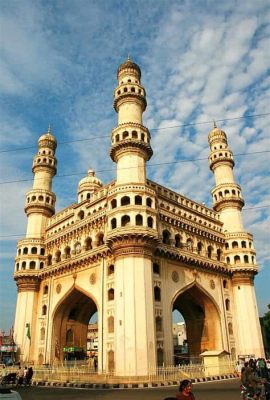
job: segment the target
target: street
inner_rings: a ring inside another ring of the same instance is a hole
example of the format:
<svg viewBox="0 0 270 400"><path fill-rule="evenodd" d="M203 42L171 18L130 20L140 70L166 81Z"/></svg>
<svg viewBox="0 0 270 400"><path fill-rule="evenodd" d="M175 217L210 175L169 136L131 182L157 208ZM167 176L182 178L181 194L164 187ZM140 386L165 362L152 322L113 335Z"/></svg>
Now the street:
<svg viewBox="0 0 270 400"><path fill-rule="evenodd" d="M177 387L156 388L142 389L106 389L102 390L84 389L53 388L45 387L32 387L28 388L20 388L19 391L23 400L74 400L93 399L98 400L102 399L129 400L138 399L142 400L146 399L153 400L162 400L167 397L171 396L173 397L177 391ZM197 400L239 400L240 394L239 386L241 382L237 379L231 379L222 381L193 384L193 392Z"/></svg>

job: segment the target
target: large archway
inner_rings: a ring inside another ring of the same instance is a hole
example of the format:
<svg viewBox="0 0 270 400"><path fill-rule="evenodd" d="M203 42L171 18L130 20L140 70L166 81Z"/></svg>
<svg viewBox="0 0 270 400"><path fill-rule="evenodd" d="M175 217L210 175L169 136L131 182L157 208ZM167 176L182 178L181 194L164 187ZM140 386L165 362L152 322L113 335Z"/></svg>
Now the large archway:
<svg viewBox="0 0 270 400"><path fill-rule="evenodd" d="M210 350L218 350L222 349L222 340L221 323L218 309L213 300L198 286L196 284L179 293L175 298L172 307L173 313L176 309L183 317L185 322L187 343L187 358L197 358L203 351Z"/></svg>
<svg viewBox="0 0 270 400"><path fill-rule="evenodd" d="M84 359L87 355L87 345L88 325L91 318L97 311L97 306L93 299L89 297L78 289L74 288L63 300L57 307L55 311L53 321L52 347L52 360L59 361L77 359Z"/></svg>

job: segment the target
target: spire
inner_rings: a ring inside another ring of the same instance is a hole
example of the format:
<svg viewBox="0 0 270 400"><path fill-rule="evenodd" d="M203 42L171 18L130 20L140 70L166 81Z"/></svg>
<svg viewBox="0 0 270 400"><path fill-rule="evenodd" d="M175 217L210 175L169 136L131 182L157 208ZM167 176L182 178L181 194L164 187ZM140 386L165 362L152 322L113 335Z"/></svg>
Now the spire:
<svg viewBox="0 0 270 400"><path fill-rule="evenodd" d="M48 134L52 134L51 124L49 122L48 128L47 134L48 132Z"/></svg>
<svg viewBox="0 0 270 400"><path fill-rule="evenodd" d="M213 121L213 128L216 129L217 127L216 121L214 119Z"/></svg>

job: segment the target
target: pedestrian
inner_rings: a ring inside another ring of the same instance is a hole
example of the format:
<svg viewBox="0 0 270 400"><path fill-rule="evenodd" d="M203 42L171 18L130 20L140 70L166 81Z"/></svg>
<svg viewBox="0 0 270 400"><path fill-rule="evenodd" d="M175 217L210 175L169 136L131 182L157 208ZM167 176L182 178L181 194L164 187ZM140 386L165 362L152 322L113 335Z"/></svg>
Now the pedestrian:
<svg viewBox="0 0 270 400"><path fill-rule="evenodd" d="M94 356L94 369L96 373L97 369L98 363L97 358L98 357Z"/></svg>
<svg viewBox="0 0 270 400"><path fill-rule="evenodd" d="M17 385L16 385L17 387L23 384L24 374L24 370L20 367L19 367L16 374L17 381Z"/></svg>
<svg viewBox="0 0 270 400"><path fill-rule="evenodd" d="M176 399L179 400L195 400L195 398L192 392L191 393L192 385L192 384L190 380L184 379L180 384L179 389L179 393L176 394Z"/></svg>
<svg viewBox="0 0 270 400"><path fill-rule="evenodd" d="M29 386L31 385L31 381L33 376L33 368L31 367L29 367L27 371L26 378L26 385L30 385Z"/></svg>

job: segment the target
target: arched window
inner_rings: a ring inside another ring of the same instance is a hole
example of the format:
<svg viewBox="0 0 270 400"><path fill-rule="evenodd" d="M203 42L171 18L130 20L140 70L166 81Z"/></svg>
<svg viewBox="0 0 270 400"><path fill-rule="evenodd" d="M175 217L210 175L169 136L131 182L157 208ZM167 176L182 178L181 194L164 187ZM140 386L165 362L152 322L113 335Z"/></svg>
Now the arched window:
<svg viewBox="0 0 270 400"><path fill-rule="evenodd" d="M111 202L111 208L113 209L117 207L117 200L115 199L114 198Z"/></svg>
<svg viewBox="0 0 270 400"><path fill-rule="evenodd" d="M21 249L18 249L18 255L21 255Z"/></svg>
<svg viewBox="0 0 270 400"><path fill-rule="evenodd" d="M108 370L109 372L113 372L114 370L114 352L115 351L112 350L108 351Z"/></svg>
<svg viewBox="0 0 270 400"><path fill-rule="evenodd" d="M112 316L111 315L108 319L108 333L113 333L114 331L114 317Z"/></svg>
<svg viewBox="0 0 270 400"><path fill-rule="evenodd" d="M143 133L141 133L141 140L144 141L145 139L145 134Z"/></svg>
<svg viewBox="0 0 270 400"><path fill-rule="evenodd" d="M130 223L130 217L128 215L124 215L123 217L122 215L121 222L121 226L128 226Z"/></svg>
<svg viewBox="0 0 270 400"><path fill-rule="evenodd" d="M207 251L207 257L210 258L212 257L212 253L213 249L211 246L208 246Z"/></svg>
<svg viewBox="0 0 270 400"><path fill-rule="evenodd" d="M225 248L226 250L229 249L229 243L227 241L225 244Z"/></svg>
<svg viewBox="0 0 270 400"><path fill-rule="evenodd" d="M143 224L143 219L142 215L138 214L139 215L136 215L135 219L136 225L142 226Z"/></svg>
<svg viewBox="0 0 270 400"><path fill-rule="evenodd" d="M59 249L55 254L55 260L56 262L60 262L61 260L61 252Z"/></svg>
<svg viewBox="0 0 270 400"><path fill-rule="evenodd" d="M44 305L42 307L42 314L44 317L47 313L47 307L48 306Z"/></svg>
<svg viewBox="0 0 270 400"><path fill-rule="evenodd" d="M226 289L228 288L228 285L227 280L224 279L223 282L223 288Z"/></svg>
<svg viewBox="0 0 270 400"><path fill-rule="evenodd" d="M45 327L41 328L40 333L40 340L42 340L42 342L45 338L45 328L43 328Z"/></svg>
<svg viewBox="0 0 270 400"><path fill-rule="evenodd" d="M112 288L108 290L108 301L114 300L114 289Z"/></svg>
<svg viewBox="0 0 270 400"><path fill-rule="evenodd" d="M31 269L35 269L36 265L36 262L34 261L30 261L29 268Z"/></svg>
<svg viewBox="0 0 270 400"><path fill-rule="evenodd" d="M135 205L142 205L142 197L138 195L136 195L135 198Z"/></svg>
<svg viewBox="0 0 270 400"><path fill-rule="evenodd" d="M47 258L47 264L49 267L52 263L52 256L50 253Z"/></svg>
<svg viewBox="0 0 270 400"><path fill-rule="evenodd" d="M89 199L90 199L91 195L90 193L87 193L86 198Z"/></svg>
<svg viewBox="0 0 270 400"><path fill-rule="evenodd" d="M226 299L225 302L226 311L229 311L230 309L230 300L228 299Z"/></svg>
<svg viewBox="0 0 270 400"><path fill-rule="evenodd" d="M102 233L98 234L97 245L97 246L101 246L104 245L104 235L105 234Z"/></svg>
<svg viewBox="0 0 270 400"><path fill-rule="evenodd" d="M32 247L31 250L31 254L37 254L37 248L36 247Z"/></svg>
<svg viewBox="0 0 270 400"><path fill-rule="evenodd" d="M155 320L156 324L156 330L157 332L161 332L162 330L162 318L159 316L157 316Z"/></svg>
<svg viewBox="0 0 270 400"><path fill-rule="evenodd" d="M43 295L47 295L48 293L48 285L45 285L43 291Z"/></svg>
<svg viewBox="0 0 270 400"><path fill-rule="evenodd" d="M231 321L228 325L228 327L229 335L233 335L233 327Z"/></svg>
<svg viewBox="0 0 270 400"><path fill-rule="evenodd" d="M188 249L192 249L193 245L193 242L191 238L188 238L186 242L186 245Z"/></svg>
<svg viewBox="0 0 270 400"><path fill-rule="evenodd" d="M244 263L249 263L249 259L248 255L244 255Z"/></svg>
<svg viewBox="0 0 270 400"><path fill-rule="evenodd" d="M87 251L92 249L92 239L88 237L88 238L85 239L85 250Z"/></svg>
<svg viewBox="0 0 270 400"><path fill-rule="evenodd" d="M164 364L164 353L162 348L158 348L157 351L157 365L159 366L163 366Z"/></svg>
<svg viewBox="0 0 270 400"><path fill-rule="evenodd" d="M23 249L23 254L26 255L28 254L28 248L26 247L24 248Z"/></svg>
<svg viewBox="0 0 270 400"><path fill-rule="evenodd" d="M126 131L124 131L123 134L123 139L127 139L129 135L130 134ZM124 90L125 92L126 87Z"/></svg>
<svg viewBox="0 0 270 400"><path fill-rule="evenodd" d="M151 228L153 228L153 218L152 217L148 217L147 220L147 226Z"/></svg>
<svg viewBox="0 0 270 400"><path fill-rule="evenodd" d="M234 262L235 264L239 264L240 262L240 256L236 255L235 257L234 255Z"/></svg>
<svg viewBox="0 0 270 400"><path fill-rule="evenodd" d="M180 248L181 246L181 238L179 234L176 234L175 237L175 246L176 248Z"/></svg>
<svg viewBox="0 0 270 400"><path fill-rule="evenodd" d="M125 196L121 198L121 206L126 206L130 204L130 197L126 196Z"/></svg>
<svg viewBox="0 0 270 400"><path fill-rule="evenodd" d="M72 329L68 329L66 332L66 344L73 344L73 333Z"/></svg>
<svg viewBox="0 0 270 400"><path fill-rule="evenodd" d="M44 267L44 262L40 262L40 267L38 268L43 269Z"/></svg>
<svg viewBox="0 0 270 400"><path fill-rule="evenodd" d="M115 137L115 141L118 142L119 142L119 135L118 133Z"/></svg>
<svg viewBox="0 0 270 400"><path fill-rule="evenodd" d="M117 227L117 222L116 218L113 218L111 221L111 229L116 229Z"/></svg>
<svg viewBox="0 0 270 400"><path fill-rule="evenodd" d="M152 207L152 199L148 197L146 200L146 204L148 207Z"/></svg>
<svg viewBox="0 0 270 400"><path fill-rule="evenodd" d="M108 271L108 275L110 275L114 274L114 266L112 263L110 266L109 264Z"/></svg>
<svg viewBox="0 0 270 400"><path fill-rule="evenodd" d="M46 249L42 248L40 250L40 255L45 255L45 250Z"/></svg>
<svg viewBox="0 0 270 400"><path fill-rule="evenodd" d="M238 242L237 241L233 241L232 243L232 247L233 249L238 248Z"/></svg>
<svg viewBox="0 0 270 400"><path fill-rule="evenodd" d="M221 261L221 257L222 253L221 249L217 249L217 260L220 261Z"/></svg>
<svg viewBox="0 0 270 400"><path fill-rule="evenodd" d="M230 264L230 257L226 257L226 260L227 264Z"/></svg>
<svg viewBox="0 0 270 400"><path fill-rule="evenodd" d="M138 139L138 135L137 131L132 131L132 138L134 139Z"/></svg>
<svg viewBox="0 0 270 400"><path fill-rule="evenodd" d="M170 243L170 237L171 235L169 231L168 230L164 230L162 234L163 238L163 243L169 245Z"/></svg>
<svg viewBox="0 0 270 400"><path fill-rule="evenodd" d="M241 243L241 247L244 248L248 247L246 245L246 241L242 241Z"/></svg>
<svg viewBox="0 0 270 400"><path fill-rule="evenodd" d="M161 301L161 291L159 287L157 286L155 286L154 289L154 300L157 301Z"/></svg>
<svg viewBox="0 0 270 400"><path fill-rule="evenodd" d="M160 272L160 267L158 263L153 263L153 273L158 274L159 276Z"/></svg>
<svg viewBox="0 0 270 400"><path fill-rule="evenodd" d="M68 259L71 257L71 249L69 246L65 248L64 251L65 258Z"/></svg>
<svg viewBox="0 0 270 400"><path fill-rule="evenodd" d="M203 246L201 242L198 242L197 247L197 251L200 256L202 254Z"/></svg>
<svg viewBox="0 0 270 400"><path fill-rule="evenodd" d="M16 266L16 271L19 271L19 263L17 263Z"/></svg>
<svg viewBox="0 0 270 400"><path fill-rule="evenodd" d="M85 211L81 210L80 211L78 214L78 219L82 220L83 218L84 220L84 212Z"/></svg>
<svg viewBox="0 0 270 400"><path fill-rule="evenodd" d="M26 263L24 260L22 263L22 269L25 270L26 268Z"/></svg>

